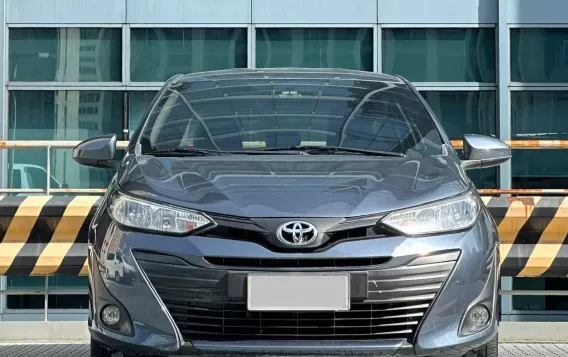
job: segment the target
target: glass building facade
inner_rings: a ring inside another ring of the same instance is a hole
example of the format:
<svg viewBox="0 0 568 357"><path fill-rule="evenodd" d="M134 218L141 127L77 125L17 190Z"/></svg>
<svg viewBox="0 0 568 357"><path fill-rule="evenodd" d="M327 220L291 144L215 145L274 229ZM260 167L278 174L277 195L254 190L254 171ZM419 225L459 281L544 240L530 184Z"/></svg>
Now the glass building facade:
<svg viewBox="0 0 568 357"><path fill-rule="evenodd" d="M128 140L160 86L174 74L233 68L300 67L331 67L400 74L413 82L438 116L451 139L460 140L466 132L493 135L505 139L568 139L568 26L560 26L562 9L568 10L568 3L537 0L220 0L148 0L143 2L120 0L79 0L72 6L64 0L0 0L3 23L0 32L4 58L2 75L4 94L0 100L3 140L80 140L103 134L116 134L120 140ZM469 171L478 188L568 188L568 165L562 163L563 150L514 150L513 160L501 168ZM0 163L2 186L9 188L45 188L47 177L45 149L6 151ZM104 188L112 177L112 171L79 167L71 158L71 150L58 149L51 152L49 159L52 187ZM505 296L502 305L503 319L568 319L565 298L552 296ZM0 320L43 319L44 296L0 295ZM86 289L86 277L14 277L0 277L0 289ZM49 320L81 320L86 318L87 296L82 294L48 296ZM563 289L563 279L521 279L503 278L503 289Z"/></svg>

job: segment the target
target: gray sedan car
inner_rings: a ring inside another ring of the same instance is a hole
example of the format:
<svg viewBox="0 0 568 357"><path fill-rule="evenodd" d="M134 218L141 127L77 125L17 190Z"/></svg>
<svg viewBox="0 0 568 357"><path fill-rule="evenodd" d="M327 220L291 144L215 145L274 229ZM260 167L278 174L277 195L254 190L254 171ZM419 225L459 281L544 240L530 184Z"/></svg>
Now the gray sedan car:
<svg viewBox="0 0 568 357"><path fill-rule="evenodd" d="M89 240L90 335L92 356L108 356L117 351L126 355L261 354L287 355L312 354L353 354L437 356L497 356L499 257L498 235L495 224L465 171L499 165L510 159L510 148L497 138L465 134L463 156L459 156L427 103L407 80L399 76L346 70L282 68L278 69L240 69L173 76L159 91L121 157L117 157L117 136L109 135L84 141L74 149L74 159L82 165L117 170L90 227ZM114 271L112 258L117 251L132 270L133 280L115 279L104 272Z"/></svg>

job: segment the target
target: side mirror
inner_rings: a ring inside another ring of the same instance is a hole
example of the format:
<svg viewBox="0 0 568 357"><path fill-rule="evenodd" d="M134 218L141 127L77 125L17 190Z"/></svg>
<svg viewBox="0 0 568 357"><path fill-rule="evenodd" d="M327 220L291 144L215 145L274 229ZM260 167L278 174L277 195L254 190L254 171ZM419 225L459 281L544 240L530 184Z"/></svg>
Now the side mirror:
<svg viewBox="0 0 568 357"><path fill-rule="evenodd" d="M79 164L92 167L103 168L109 168L116 169L119 163L114 159L116 148L116 143L117 139L115 134L111 135L106 135L86 140L77 145L73 150L73 159Z"/></svg>
<svg viewBox="0 0 568 357"><path fill-rule="evenodd" d="M483 168L498 166L508 161L511 157L511 150L509 146L502 141L496 138L488 136L470 134L466 134L464 137L464 155L465 159L461 163L462 168L466 170L470 169Z"/></svg>

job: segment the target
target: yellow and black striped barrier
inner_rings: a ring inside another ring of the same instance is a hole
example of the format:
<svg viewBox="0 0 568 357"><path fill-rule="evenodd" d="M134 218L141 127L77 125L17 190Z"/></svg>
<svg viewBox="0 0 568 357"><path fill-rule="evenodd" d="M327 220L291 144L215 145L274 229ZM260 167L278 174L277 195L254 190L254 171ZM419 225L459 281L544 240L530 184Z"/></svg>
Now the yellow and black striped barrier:
<svg viewBox="0 0 568 357"><path fill-rule="evenodd" d="M37 275L41 276L52 275L87 275L87 252L88 226L102 196L42 196L14 196L2 197L0 201L0 275Z"/></svg>
<svg viewBox="0 0 568 357"><path fill-rule="evenodd" d="M482 198L492 215L498 227L500 241L501 263L501 275L517 277L568 277L568 197L548 197L532 196L528 197L494 198L488 197Z"/></svg>
<svg viewBox="0 0 568 357"><path fill-rule="evenodd" d="M0 275L44 276L49 275L87 275L87 258L88 226L101 200L101 196L43 196L9 196L0 198ZM568 277L568 197L548 197L532 196L510 198L488 197L482 198L495 220L499 230L501 255L501 275L521 277Z"/></svg>

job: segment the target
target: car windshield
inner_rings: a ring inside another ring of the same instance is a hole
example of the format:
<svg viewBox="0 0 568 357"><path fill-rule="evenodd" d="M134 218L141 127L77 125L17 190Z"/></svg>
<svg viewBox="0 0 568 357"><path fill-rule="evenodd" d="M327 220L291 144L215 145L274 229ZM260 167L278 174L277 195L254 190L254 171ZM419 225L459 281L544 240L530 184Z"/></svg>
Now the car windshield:
<svg viewBox="0 0 568 357"><path fill-rule="evenodd" d="M291 73L283 71L274 73L245 73L238 75L212 75L188 76L166 89L149 116L139 139L143 153L200 151L201 155L209 153L205 150L229 152L251 152L259 149L268 154L273 149L313 146L378 151L421 157L441 154L443 142L432 119L412 90L395 76L355 76L314 73Z"/></svg>

